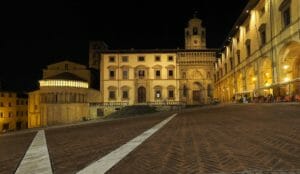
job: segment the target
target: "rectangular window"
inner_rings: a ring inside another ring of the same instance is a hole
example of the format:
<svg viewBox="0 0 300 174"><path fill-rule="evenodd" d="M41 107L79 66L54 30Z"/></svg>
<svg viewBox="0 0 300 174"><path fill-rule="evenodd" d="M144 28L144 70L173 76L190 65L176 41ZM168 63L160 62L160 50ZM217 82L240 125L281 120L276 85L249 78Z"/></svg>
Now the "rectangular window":
<svg viewBox="0 0 300 174"><path fill-rule="evenodd" d="M156 79L160 79L161 77L161 71L159 70L155 70L155 75Z"/></svg>
<svg viewBox="0 0 300 174"><path fill-rule="evenodd" d="M182 75L182 79L186 79L186 72L182 72L181 77Z"/></svg>
<svg viewBox="0 0 300 174"><path fill-rule="evenodd" d="M250 30L250 27L248 22L245 27L246 28L246 32L247 34Z"/></svg>
<svg viewBox="0 0 300 174"><path fill-rule="evenodd" d="M68 70L69 68L68 64L65 64L65 70Z"/></svg>
<svg viewBox="0 0 300 174"><path fill-rule="evenodd" d="M168 70L168 76L169 78L173 78L174 77L173 74L173 70Z"/></svg>
<svg viewBox="0 0 300 174"><path fill-rule="evenodd" d="M230 70L234 69L233 68L233 58L230 58Z"/></svg>
<svg viewBox="0 0 300 174"><path fill-rule="evenodd" d="M145 61L145 57L143 56L139 56L138 59L139 62Z"/></svg>
<svg viewBox="0 0 300 174"><path fill-rule="evenodd" d="M128 91L123 91L122 94L122 98L124 99L128 99Z"/></svg>
<svg viewBox="0 0 300 174"><path fill-rule="evenodd" d="M109 62L115 62L115 57L114 56L110 56L109 58Z"/></svg>
<svg viewBox="0 0 300 174"><path fill-rule="evenodd" d="M16 105L19 105L20 103L18 99L16 102Z"/></svg>
<svg viewBox="0 0 300 174"><path fill-rule="evenodd" d="M124 80L128 79L128 70L123 70L123 78Z"/></svg>
<svg viewBox="0 0 300 174"><path fill-rule="evenodd" d="M145 71L144 70L140 70L139 69L138 74L139 79L144 79L145 77Z"/></svg>
<svg viewBox="0 0 300 174"><path fill-rule="evenodd" d="M251 44L249 43L250 44L246 44L246 49L247 57L250 57L251 53Z"/></svg>
<svg viewBox="0 0 300 174"><path fill-rule="evenodd" d="M13 113L11 112L9 112L9 118L12 117L13 117Z"/></svg>
<svg viewBox="0 0 300 174"><path fill-rule="evenodd" d="M12 107L12 104L9 102L8 106L11 107Z"/></svg>
<svg viewBox="0 0 300 174"><path fill-rule="evenodd" d="M168 98L173 99L174 97L174 90L169 90L168 93Z"/></svg>
<svg viewBox="0 0 300 174"><path fill-rule="evenodd" d="M2 101L0 104L0 107L4 107L4 105Z"/></svg>
<svg viewBox="0 0 300 174"><path fill-rule="evenodd" d="M155 60L156 62L161 61L161 57L159 56L155 56Z"/></svg>
<svg viewBox="0 0 300 174"><path fill-rule="evenodd" d="M174 59L174 57L172 56L168 56L168 61L173 61Z"/></svg>
<svg viewBox="0 0 300 174"><path fill-rule="evenodd" d="M240 50L237 50L237 63L240 64L241 62L240 54Z"/></svg>
<svg viewBox="0 0 300 174"><path fill-rule="evenodd" d="M122 56L122 62L128 62L128 56Z"/></svg>
<svg viewBox="0 0 300 174"><path fill-rule="evenodd" d="M3 118L3 114L4 113L0 112L0 118Z"/></svg>
<svg viewBox="0 0 300 174"><path fill-rule="evenodd" d="M260 32L261 40L261 44L264 45L266 44L266 31L265 30L261 30Z"/></svg>
<svg viewBox="0 0 300 174"><path fill-rule="evenodd" d="M283 21L284 28L285 28L290 25L291 21L290 11L290 7L288 7L282 11Z"/></svg>
<svg viewBox="0 0 300 174"><path fill-rule="evenodd" d="M116 99L115 91L109 91L109 99Z"/></svg>
<svg viewBox="0 0 300 174"><path fill-rule="evenodd" d="M109 70L109 75L110 79L115 79L115 71L113 70Z"/></svg>

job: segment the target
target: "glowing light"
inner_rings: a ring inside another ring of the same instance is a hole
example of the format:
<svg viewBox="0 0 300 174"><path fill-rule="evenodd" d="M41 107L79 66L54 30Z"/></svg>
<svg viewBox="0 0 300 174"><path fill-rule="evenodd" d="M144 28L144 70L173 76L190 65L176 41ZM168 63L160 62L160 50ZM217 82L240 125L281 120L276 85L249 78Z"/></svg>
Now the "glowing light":
<svg viewBox="0 0 300 174"><path fill-rule="evenodd" d="M283 69L285 69L285 70L289 68L289 65L285 65L284 64Z"/></svg>
<svg viewBox="0 0 300 174"><path fill-rule="evenodd" d="M40 83L40 87L67 87L84 88L88 88L88 83L86 82L65 80L40 80L39 83Z"/></svg>
<svg viewBox="0 0 300 174"><path fill-rule="evenodd" d="M290 80L290 78L289 77L285 77L284 80L284 82L289 82Z"/></svg>
<svg viewBox="0 0 300 174"><path fill-rule="evenodd" d="M252 81L256 81L258 79L256 77L252 77Z"/></svg>
<svg viewBox="0 0 300 174"><path fill-rule="evenodd" d="M271 85L272 84L266 83L265 82L265 87L267 87Z"/></svg>
<svg viewBox="0 0 300 174"><path fill-rule="evenodd" d="M265 73L265 77L266 75L267 77L271 74L269 73Z"/></svg>
<svg viewBox="0 0 300 174"><path fill-rule="evenodd" d="M249 13L249 10L246 10L246 13Z"/></svg>

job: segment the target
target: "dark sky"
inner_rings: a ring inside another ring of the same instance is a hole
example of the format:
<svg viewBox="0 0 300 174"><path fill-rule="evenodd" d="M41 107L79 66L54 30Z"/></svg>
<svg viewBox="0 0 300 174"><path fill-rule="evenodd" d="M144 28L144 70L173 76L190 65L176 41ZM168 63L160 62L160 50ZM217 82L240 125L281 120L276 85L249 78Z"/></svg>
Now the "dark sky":
<svg viewBox="0 0 300 174"><path fill-rule="evenodd" d="M198 11L198 17L202 19L204 25L207 29L207 46L210 48L219 48L225 39L237 18L248 1L246 0L234 0L230 1L214 0L202 0L192 1L186 0L178 2L173 1L165 2L161 0L141 1L112 1L106 2L102 1L94 2L86 0L61 0L57 1L53 0L41 1L13 1L8 3L4 1L0 1L0 22L1 26L0 45L0 80L3 88L7 90L28 91L36 89L38 84L38 80L42 78L42 70L46 65L67 59L73 61L84 64L88 64L88 46L89 40L103 40L108 44L110 49L119 49L134 48L138 49L167 48L184 48L184 27L186 27L188 21L193 15L194 11Z"/></svg>

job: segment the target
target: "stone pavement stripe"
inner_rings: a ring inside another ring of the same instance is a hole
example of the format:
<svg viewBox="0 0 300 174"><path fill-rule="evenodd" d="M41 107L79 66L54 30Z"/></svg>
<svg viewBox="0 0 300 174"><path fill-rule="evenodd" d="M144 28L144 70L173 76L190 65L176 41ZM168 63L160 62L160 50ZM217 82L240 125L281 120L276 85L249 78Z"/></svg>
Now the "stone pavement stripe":
<svg viewBox="0 0 300 174"><path fill-rule="evenodd" d="M27 151L20 164L15 174L52 174L52 171L47 145L44 130L40 130L36 135Z"/></svg>
<svg viewBox="0 0 300 174"><path fill-rule="evenodd" d="M115 165L125 157L132 151L141 144L148 138L156 132L171 120L178 114L176 113L164 120L135 138L131 140L117 149L113 151L97 161L96 161L89 165L85 168L78 172L76 173L79 174L101 174L106 172L112 167Z"/></svg>

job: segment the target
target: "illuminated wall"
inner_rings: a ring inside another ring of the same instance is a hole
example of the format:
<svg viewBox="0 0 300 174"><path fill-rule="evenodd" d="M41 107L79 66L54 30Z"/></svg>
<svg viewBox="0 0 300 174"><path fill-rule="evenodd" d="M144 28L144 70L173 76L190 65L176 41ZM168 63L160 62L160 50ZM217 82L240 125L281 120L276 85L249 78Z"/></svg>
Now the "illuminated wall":
<svg viewBox="0 0 300 174"><path fill-rule="evenodd" d="M299 94L297 82L299 77L297 66L299 64L300 32L299 28L300 24L300 1L296 0L261 0L251 8L250 4L255 1L250 1L248 5L240 16L227 39L222 50L222 56L215 65L216 75L217 79L215 85L221 89L225 87L227 78L234 78L235 84L233 87L235 92L232 97L237 98L246 94L251 97L264 96L271 94L279 96L289 95L294 96ZM224 71L227 64L227 72ZM220 93L217 96L221 98ZM229 100L224 101L222 102L228 102Z"/></svg>
<svg viewBox="0 0 300 174"><path fill-rule="evenodd" d="M27 123L28 111L27 106L28 102L27 98L22 97L18 97L17 93L13 92L0 92L0 131L10 130L14 130L27 128Z"/></svg>

